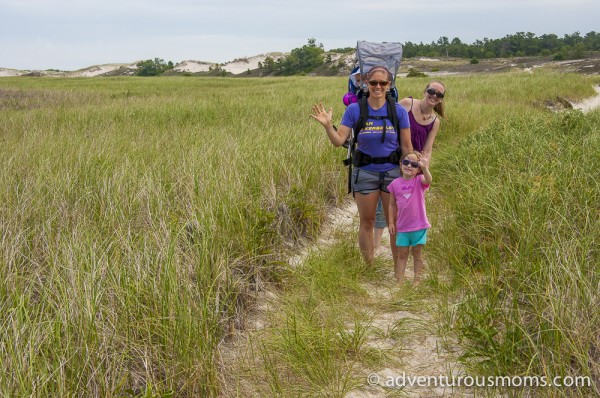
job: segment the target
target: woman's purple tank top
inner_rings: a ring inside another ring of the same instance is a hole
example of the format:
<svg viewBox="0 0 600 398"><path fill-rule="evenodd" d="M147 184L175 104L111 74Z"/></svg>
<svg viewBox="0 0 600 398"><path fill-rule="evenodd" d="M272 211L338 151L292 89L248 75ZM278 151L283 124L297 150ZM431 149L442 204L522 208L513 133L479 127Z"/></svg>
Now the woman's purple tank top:
<svg viewBox="0 0 600 398"><path fill-rule="evenodd" d="M413 150L420 152L422 151L429 133L433 128L436 115L431 123L427 125L423 125L417 122L412 111L413 104L414 100L411 96L411 107L408 113L410 122L411 139Z"/></svg>

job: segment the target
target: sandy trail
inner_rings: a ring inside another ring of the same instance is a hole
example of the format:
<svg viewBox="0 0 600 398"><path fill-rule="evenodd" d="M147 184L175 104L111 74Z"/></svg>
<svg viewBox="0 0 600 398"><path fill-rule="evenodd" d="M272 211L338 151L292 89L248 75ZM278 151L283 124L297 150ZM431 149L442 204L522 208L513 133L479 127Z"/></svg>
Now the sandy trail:
<svg viewBox="0 0 600 398"><path fill-rule="evenodd" d="M587 99L581 102L574 103L572 104L574 109L580 110L585 113L589 112L596 109L600 107L600 86L595 86L594 88L597 94L596 96Z"/></svg>
<svg viewBox="0 0 600 398"><path fill-rule="evenodd" d="M437 304L434 297L416 303L406 302L405 306L397 304L402 300L404 287L396 285L393 270L393 261L389 247L389 236L386 230L378 257L389 264L389 271L381 280L363 286L374 301L384 303L396 303L390 306L394 310L374 312L369 328L372 332L365 343L369 347L381 350L387 354L386 366L370 369L362 369L357 373L364 373L364 385L346 394L346 398L371 398L388 397L392 394L397 393L404 397L473 397L474 393L468 389L460 388L453 388L438 382L440 377L452 378L465 375L465 369L457 360L460 350L457 343L438 335L435 315ZM355 236L357 232L358 216L356 204L352 202L337 211L332 230L343 228ZM421 386L408 384L417 381L419 376L423 382L427 378L437 378L436 382L428 382ZM335 243L325 232L319 245L327 245ZM411 260L406 269L406 280L412 280L413 276ZM390 337L390 331L401 329L401 338ZM350 330L354 325L349 325Z"/></svg>
<svg viewBox="0 0 600 398"><path fill-rule="evenodd" d="M389 245L389 235L384 234L382 246L378 256L380 260L389 263L389 270L381 279L371 283L366 283L362 285L369 295L360 311L370 314L370 321L362 325L368 328L367 338L364 343L366 348L380 351L385 357L384 365L377 367L356 369L355 373L361 385L344 396L348 398L374 398L394 396L413 397L474 397L474 392L460 388L445 387L436 383L428 386L409 386L410 380L416 381L418 377L448 377L465 375L464 367L456 360L460 352L457 344L437 334L436 310L438 303L432 298L404 301L404 287L396 284L393 272L393 262ZM289 259L290 266L300 266L309 255L315 251L325 249L336 243L336 238L342 230L349 237L356 237L358 225L358 211L354 201L349 200L329 214L324 230L315 244L307 246L300 254ZM257 301L256 311L247 318L247 331L234 337L233 345L236 352L224 352L224 359L235 363L245 356L254 334L267 326L269 313L278 309L278 298L276 292L262 291ZM241 388L251 396L258 396L252 383L246 379L241 382ZM412 265L409 259L406 275L408 280L413 280ZM356 324L348 323L347 328L351 333Z"/></svg>

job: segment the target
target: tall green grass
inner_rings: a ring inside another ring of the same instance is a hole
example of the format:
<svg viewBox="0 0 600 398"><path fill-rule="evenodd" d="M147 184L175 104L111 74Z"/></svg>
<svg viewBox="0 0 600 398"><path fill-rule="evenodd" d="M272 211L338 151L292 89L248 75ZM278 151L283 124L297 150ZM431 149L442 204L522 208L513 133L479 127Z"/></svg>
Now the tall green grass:
<svg viewBox="0 0 600 398"><path fill-rule="evenodd" d="M432 170L435 181L428 205L433 227L427 254L434 273L429 280L458 298L458 304L444 307L449 325L439 325L442 330L453 328L466 350L463 359L475 374L504 376L532 376L585 378L586 388L506 389L502 393L520 396L572 396L585 397L598 395L600 388L600 319L596 310L600 297L600 262L598 258L600 223L599 149L600 145L599 110L585 115L578 111L550 112L546 106L555 102L576 101L595 95L593 86L600 84L599 78L567 74L554 74L538 69L534 74L518 73L463 76L442 78L447 87L446 108L449 114L435 143ZM419 84L406 87L417 99L430 78L422 78ZM442 277L448 270L451 276L448 281ZM409 82L400 80L401 87Z"/></svg>
<svg viewBox="0 0 600 398"><path fill-rule="evenodd" d="M8 79L0 81L0 104L2 108L0 158L0 352L0 396L110 396L130 394L210 396L219 393L217 346L233 325L240 322L246 300L267 280L275 278L285 250L299 240L315 236L328 205L336 204L343 193L340 170L331 166L341 159L309 119L307 97L299 95L312 80L167 79Z"/></svg>
<svg viewBox="0 0 600 398"><path fill-rule="evenodd" d="M341 117L344 78L305 77L280 79L162 78L58 79L0 78L0 336L0 396L216 396L222 390L218 346L233 327L241 325L246 303L264 283L283 280L282 259L302 241L317 235L328 206L345 198L345 171L341 165L343 154L328 143L321 128L308 117L311 103L321 99L335 108L335 117ZM541 213L530 216L532 226L510 225L512 210L494 194L462 211L451 199L457 184L473 183L467 168L453 169L454 157L465 153L469 140L482 141L470 132L491 124L499 132L497 121L526 112L543 112L542 102L549 98L591 95L591 79L580 76L540 74L485 77L447 77L449 117L438 140L435 164L441 196L448 199L452 214L443 228L462 230L461 214L470 212L485 220L490 206L506 212L502 231L510 236L529 230L549 229ZM554 295L542 281L556 281L564 267L572 278L556 289L579 298L577 309L597 299L587 293L597 284L597 268L565 267L569 261L598 258L586 239L580 239L567 251L542 250L533 242L524 242L540 271L545 261L562 263L563 268L535 273L540 277L527 285L531 294L518 295L528 312L520 312L523 322L544 319L557 323L543 304L550 301L560 310ZM498 239L490 224L477 231L485 238L482 247L467 238L438 245L461 267L468 258L469 270L498 278L503 267L482 268L482 252L504 257L516 243L494 252L486 242ZM597 351L582 349L590 340L565 331L559 337L580 348L574 356L581 369L586 358L597 361ZM577 209L561 205L556 210L570 210L568 219L551 218L558 231L569 231L567 219L584 220L582 203ZM420 95L428 79L399 80L400 95ZM569 198L550 189L543 179L539 191L554 204ZM501 195L519 204L523 180L515 177L515 186ZM572 239L566 234L550 234L547 239L535 235L551 248ZM583 117L564 121L563 137L574 127L590 124ZM580 201L588 191L599 192L589 179L574 194ZM319 383L331 383L331 378L317 379L298 373L317 392ZM529 351L519 361L533 360L538 340L531 338ZM577 333L593 331L593 314L578 328ZM482 170L494 164L493 150L488 150L489 159L480 159ZM524 202L540 208L549 202L525 197ZM591 214L585 232L598 233ZM567 153L576 164L583 163L575 149ZM527 118L506 126L531 127ZM496 189L487 177L478 189ZM507 312L507 328L519 318ZM562 361L551 370L566 369L571 362ZM520 280L515 276L501 278L504 284ZM470 319L458 313L461 324L469 326ZM546 147L556 138L548 133ZM334 391L344 391L348 386L342 383ZM548 207L535 212L554 214ZM331 358L347 353L336 349Z"/></svg>
<svg viewBox="0 0 600 398"><path fill-rule="evenodd" d="M487 127L463 140L458 150L444 153L438 165L445 173L438 181L445 196L443 200L451 212L450 222L442 223L435 246L436 258L445 260L461 287L461 300L454 314L456 327L466 347L465 358L478 372L487 375L545 376L549 379L556 377L587 377L592 385L585 388L541 389L534 391L535 396L590 396L598 393L600 370L600 314L597 310L600 300L600 261L598 249L600 238L600 160L600 112L584 115L576 110L560 114L542 113L516 114Z"/></svg>

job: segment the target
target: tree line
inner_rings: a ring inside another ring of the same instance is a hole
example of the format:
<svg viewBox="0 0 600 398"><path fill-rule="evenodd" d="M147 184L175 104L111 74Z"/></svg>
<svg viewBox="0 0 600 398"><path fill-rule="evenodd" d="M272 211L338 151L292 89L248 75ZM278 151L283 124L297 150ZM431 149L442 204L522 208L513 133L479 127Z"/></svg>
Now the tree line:
<svg viewBox="0 0 600 398"><path fill-rule="evenodd" d="M451 41L446 37L441 37L435 42L429 44L406 42L403 50L404 57L427 56L441 56L467 58L495 58L529 56L548 56L553 55L555 60L584 58L587 52L600 50L600 33L592 31L583 36L578 32L559 38L556 34L546 34L538 36L530 32L521 32L498 39L489 39L477 40L471 44L463 43L459 38L455 38Z"/></svg>
<svg viewBox="0 0 600 398"><path fill-rule="evenodd" d="M444 36L429 44L420 43L418 44L408 41L403 44L403 54L404 58L421 57L452 57L476 59L530 56L552 56L554 60L578 59L586 57L590 52L600 51L600 33L592 31L582 36L579 31L572 34L566 34L561 38L554 34L546 34L538 36L530 32L520 32L497 39L489 39L477 40L471 44L463 43L458 37L451 40ZM331 60L331 53L347 53L354 52L356 48L350 47L329 50L327 56L322 44L317 44L315 39L311 37L306 45L292 50L290 54L276 60L269 56L258 66L262 74L281 75L293 75L309 73Z"/></svg>
<svg viewBox="0 0 600 398"><path fill-rule="evenodd" d="M403 45L403 54L404 58L421 57L446 57L469 58L473 60L492 58L505 58L527 56L551 56L555 60L577 59L584 58L591 52L600 51L600 33L592 31L582 36L579 31L572 34L566 34L561 38L554 34L545 34L538 36L530 32L520 32L497 39L489 39L477 40L471 44L463 43L458 37L450 40L445 36L440 37L437 41L426 44L407 41ZM310 37L306 45L291 50L289 54L277 59L266 57L264 61L258 64L261 75L276 75L287 76L311 73L327 64L331 64L333 54L351 53L355 51L354 47L333 49L326 52L322 44L317 44L316 39ZM137 76L157 76L175 67L171 61L166 62L159 58L138 62ZM227 72L217 65L209 71L209 74L226 76ZM330 68L335 69L345 66L332 64Z"/></svg>

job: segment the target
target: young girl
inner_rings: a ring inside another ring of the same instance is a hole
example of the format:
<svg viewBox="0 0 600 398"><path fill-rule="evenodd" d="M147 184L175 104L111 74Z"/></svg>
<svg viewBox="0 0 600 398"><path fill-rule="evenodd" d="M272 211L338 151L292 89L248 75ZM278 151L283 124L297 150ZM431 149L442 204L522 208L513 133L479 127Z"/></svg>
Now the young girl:
<svg viewBox="0 0 600 398"><path fill-rule="evenodd" d="M426 241L427 229L431 227L426 216L425 201L425 192L432 181L432 176L428 169L429 161L428 155L422 155L417 152L410 152L400 162L402 175L391 182L388 188L390 192L389 215L388 226L391 236L396 236L396 245L398 249L398 253L394 268L395 277L398 283L402 283L411 246L414 264L414 280L415 284L419 283L424 268L422 248Z"/></svg>

